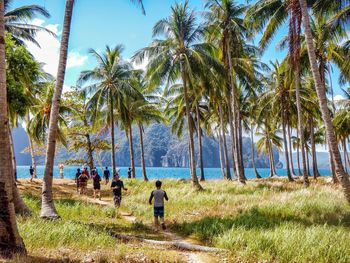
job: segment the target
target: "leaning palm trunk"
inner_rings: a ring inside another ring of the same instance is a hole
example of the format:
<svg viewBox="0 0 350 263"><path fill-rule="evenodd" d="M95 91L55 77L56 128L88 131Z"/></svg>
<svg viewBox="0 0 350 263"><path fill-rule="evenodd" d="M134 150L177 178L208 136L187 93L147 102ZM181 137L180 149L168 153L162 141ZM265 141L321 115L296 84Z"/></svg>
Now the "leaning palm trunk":
<svg viewBox="0 0 350 263"><path fill-rule="evenodd" d="M254 142L254 138L253 131L254 127L252 123L251 125L250 131L251 139L251 149L252 163L252 167L253 167L256 178L258 179L262 178L260 174L258 172L256 168L255 161L255 155Z"/></svg>
<svg viewBox="0 0 350 263"><path fill-rule="evenodd" d="M345 172L341 162L340 153L337 144L331 117L329 112L328 103L325 90L325 86L322 83L320 75L318 70L315 50L313 40L310 24L309 16L307 8L307 4L306 0L299 0L300 5L303 19L303 23L309 58L310 63L313 76L316 86L316 90L319 102L320 108L325 126L326 131L326 135L330 148L334 162L335 168L335 172L341 183L346 199L350 204L350 182L348 176Z"/></svg>
<svg viewBox="0 0 350 263"><path fill-rule="evenodd" d="M287 128L288 135L289 151L290 158L291 170L292 176L294 177L296 176L293 162L293 153L292 149L291 134L291 130L290 132L291 128L289 124Z"/></svg>
<svg viewBox="0 0 350 263"><path fill-rule="evenodd" d="M190 169L192 181L193 186L199 190L203 189L202 188L200 184L196 175L195 156L194 150L193 129L191 120L190 109L189 101L188 96L187 83L184 63L182 60L181 65L181 73L183 84L184 93L184 97L186 112L189 140L189 149L190 165Z"/></svg>
<svg viewBox="0 0 350 263"><path fill-rule="evenodd" d="M198 122L197 126L197 134L198 140L199 152L200 170L200 181L205 181L204 169L203 162L203 155L202 138L202 130L200 126L200 116L198 106L198 104L196 108L197 122Z"/></svg>
<svg viewBox="0 0 350 263"><path fill-rule="evenodd" d="M16 182L17 181L16 170L16 161L14 149L12 134L9 129L8 137L9 135L10 147L11 151L10 151L12 163L13 170L12 170L14 173L11 180L12 184L12 196L16 214L23 215L27 215L31 214L31 210L28 207L24 202L19 193Z"/></svg>
<svg viewBox="0 0 350 263"><path fill-rule="evenodd" d="M112 177L114 178L116 174L116 167L115 148L115 141L114 122L113 103L113 99L112 92L111 89L109 92L110 106L109 112L110 110L110 132L112 148L111 150L112 172Z"/></svg>
<svg viewBox="0 0 350 263"><path fill-rule="evenodd" d="M305 185L308 186L309 184L308 174L306 162L306 158L304 148L304 135L303 120L301 104L300 93L300 65L298 62L295 67L295 85L296 97L297 111L298 127L297 127L300 139L301 150L302 168L302 173Z"/></svg>
<svg viewBox="0 0 350 263"><path fill-rule="evenodd" d="M289 181L294 181L291 175L290 167L289 162L288 151L288 147L286 133L286 124L285 111L283 108L282 110L281 116L282 120L282 126L283 140L285 151L284 151L286 163L287 176Z"/></svg>
<svg viewBox="0 0 350 263"><path fill-rule="evenodd" d="M332 154L330 150L328 152L329 154L329 165L331 173L332 179L333 184L335 184L339 183L339 181L337 177L335 172L335 168ZM330 149L330 147L328 148Z"/></svg>
<svg viewBox="0 0 350 263"><path fill-rule="evenodd" d="M0 110L0 164L1 162L0 171L0 211L1 215L0 226L0 256L10 257L17 253L26 254L26 250L22 239L19 234L16 221L15 210L12 195L13 168L11 163L9 133L9 122L7 116L7 100L6 77L5 43L4 38L5 29L4 26L4 1L0 1L0 6Z"/></svg>
<svg viewBox="0 0 350 263"><path fill-rule="evenodd" d="M271 157L271 161L272 173L273 177L277 176L277 174L275 166L275 159L273 153L273 148L271 142L269 142L270 152Z"/></svg>
<svg viewBox="0 0 350 263"><path fill-rule="evenodd" d="M130 157L131 173L131 178L135 178L135 162L134 157L133 140L132 127L130 124L127 129L128 133L129 141L129 149Z"/></svg>
<svg viewBox="0 0 350 263"><path fill-rule="evenodd" d="M219 105L219 112L220 124L221 134L223 142L224 161L226 166L226 173L225 175L226 179L231 180L232 180L230 167L229 163L227 145L226 138L224 128L224 123L223 116L222 107L223 106ZM234 163L233 164L234 166Z"/></svg>
<svg viewBox="0 0 350 263"><path fill-rule="evenodd" d="M65 14L61 42L59 63L56 84L50 113L49 130L48 134L46 154L45 167L42 190L42 200L41 211L40 216L44 218L52 218L50 219L60 218L55 208L52 193L53 171L58 125L58 121L59 109L65 74L67 59L68 48L70 31L72 15L73 11L74 0L67 0L66 3Z"/></svg>
<svg viewBox="0 0 350 263"><path fill-rule="evenodd" d="M143 131L142 126L139 122L138 126L139 130L140 142L141 158L142 173L144 181L148 181L148 178L146 172L145 159L144 154L144 150L143 135Z"/></svg>
<svg viewBox="0 0 350 263"><path fill-rule="evenodd" d="M310 137L311 141L312 157L312 161L313 173L314 179L318 179L316 178L320 176L319 175L317 164L317 159L316 150L314 134L314 124L313 117L310 117L309 121L310 123Z"/></svg>
<svg viewBox="0 0 350 263"><path fill-rule="evenodd" d="M27 130L27 134L29 143L29 148L31 156L31 163L34 170L33 177L33 178L37 178L37 171L36 162L35 153L34 144L32 139ZM30 114L28 110L27 116L27 120L26 118L27 126L30 120Z"/></svg>

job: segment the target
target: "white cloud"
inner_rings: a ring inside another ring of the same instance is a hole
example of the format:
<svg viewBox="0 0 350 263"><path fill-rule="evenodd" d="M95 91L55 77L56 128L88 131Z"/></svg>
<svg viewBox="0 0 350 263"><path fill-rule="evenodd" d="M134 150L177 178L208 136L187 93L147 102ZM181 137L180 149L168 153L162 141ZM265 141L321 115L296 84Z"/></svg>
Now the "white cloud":
<svg viewBox="0 0 350 263"><path fill-rule="evenodd" d="M56 76L57 72L59 56L59 52L60 44L59 40L54 36L46 32L42 31L36 35L36 41L39 43L40 47L30 42L26 42L28 49L38 61L44 64L43 69L54 76ZM45 21L40 19L33 19L32 23L39 26L44 26L51 31L57 35L61 34L58 29L59 25L57 24L52 24L44 25Z"/></svg>
<svg viewBox="0 0 350 263"><path fill-rule="evenodd" d="M86 55L82 55L78 52L77 51L73 51L69 53L68 58L67 64L67 68L71 68L80 66L84 65L84 63L88 60L88 56Z"/></svg>
<svg viewBox="0 0 350 263"><path fill-rule="evenodd" d="M335 102L340 101L342 101L346 98L344 96L337 94L339 95L335 95L334 98L334 100Z"/></svg>

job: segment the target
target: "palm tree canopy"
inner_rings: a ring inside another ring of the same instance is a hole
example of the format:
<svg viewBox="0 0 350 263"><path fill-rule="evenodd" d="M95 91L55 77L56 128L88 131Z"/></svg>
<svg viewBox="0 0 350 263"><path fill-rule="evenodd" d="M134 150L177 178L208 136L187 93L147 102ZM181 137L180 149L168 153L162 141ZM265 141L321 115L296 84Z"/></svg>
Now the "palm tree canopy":
<svg viewBox="0 0 350 263"><path fill-rule="evenodd" d="M29 41L35 44L40 47L39 43L35 39L37 32L43 31L55 36L53 32L42 26L36 25L30 23L31 20L38 15L42 15L46 18L50 18L50 15L46 9L38 5L29 5L23 6L10 10L11 4L14 0L5 0L5 13L4 17L5 21L5 30L11 34L11 35L18 44L24 44L24 41Z"/></svg>

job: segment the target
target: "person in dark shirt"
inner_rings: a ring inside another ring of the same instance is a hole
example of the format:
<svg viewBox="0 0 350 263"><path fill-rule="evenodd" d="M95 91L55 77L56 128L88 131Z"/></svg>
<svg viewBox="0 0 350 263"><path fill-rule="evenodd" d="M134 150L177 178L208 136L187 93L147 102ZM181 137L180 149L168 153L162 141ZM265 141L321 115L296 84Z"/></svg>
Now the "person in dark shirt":
<svg viewBox="0 0 350 263"><path fill-rule="evenodd" d="M149 204L152 205L152 200L154 197L154 224L157 229L159 225L158 216L160 219L161 225L163 230L167 229L166 228L164 221L164 198L167 202L168 201L168 197L165 191L161 189L162 182L158 180L157 180L155 186L156 184L156 189L152 191L149 200Z"/></svg>
<svg viewBox="0 0 350 263"><path fill-rule="evenodd" d="M111 189L113 193L113 199L115 207L118 208L120 207L122 198L122 189L126 191L127 191L127 188L125 188L122 180L120 180L119 174L116 174L114 177L114 179L111 184Z"/></svg>
<svg viewBox="0 0 350 263"><path fill-rule="evenodd" d="M127 172L129 180L131 177L132 170L131 167L129 167Z"/></svg>
<svg viewBox="0 0 350 263"><path fill-rule="evenodd" d="M30 180L32 183L32 181L34 177L34 169L31 165L29 170L31 178Z"/></svg>
<svg viewBox="0 0 350 263"><path fill-rule="evenodd" d="M79 194L79 186L80 188L79 183L79 178L81 174L81 172L79 168L78 167L77 172L75 176L76 188L76 189Z"/></svg>
<svg viewBox="0 0 350 263"><path fill-rule="evenodd" d="M104 174L105 184L107 185L109 182L110 175L110 171L109 171L108 167L105 167Z"/></svg>
<svg viewBox="0 0 350 263"><path fill-rule="evenodd" d="M94 172L92 177L93 181L93 187L94 193L94 197L95 199L97 195L100 201L101 199L101 194L100 192L101 186L100 184L101 178L98 173L95 167Z"/></svg>

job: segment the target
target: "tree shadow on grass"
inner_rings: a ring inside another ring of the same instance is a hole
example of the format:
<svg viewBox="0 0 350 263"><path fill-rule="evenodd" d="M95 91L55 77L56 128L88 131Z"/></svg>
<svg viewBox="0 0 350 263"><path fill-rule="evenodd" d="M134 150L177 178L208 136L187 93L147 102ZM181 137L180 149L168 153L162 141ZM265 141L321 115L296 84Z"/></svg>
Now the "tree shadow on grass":
<svg viewBox="0 0 350 263"><path fill-rule="evenodd" d="M158 233L151 229L147 226L140 222L133 223L129 226L122 225L116 224L106 226L105 224L93 223L86 223L80 222L76 221L78 222L73 222L75 223L83 225L91 229L101 233L106 233L112 236L113 237L115 237L119 235L128 235L140 238L158 240L162 241L166 239L164 236Z"/></svg>
<svg viewBox="0 0 350 263"><path fill-rule="evenodd" d="M306 227L314 225L323 225L327 224L329 225L350 227L350 214L341 215L343 216L341 221L336 217L331 215L327 215L323 218L313 219L313 221L293 215L283 215L276 213L263 211L257 207L254 207L243 213L231 217L209 216L193 222L174 223L170 224L170 228L175 231L184 236L189 236L193 235L197 237L202 241L211 243L212 239L226 232L233 228L240 228L260 230L267 230L275 228L287 222L290 222L302 225Z"/></svg>
<svg viewBox="0 0 350 263"><path fill-rule="evenodd" d="M56 263L78 263L82 261L78 260L72 260L68 258L64 259L59 259L43 257L33 256L27 255L29 256L24 257L20 257L16 258L9 262L16 263Z"/></svg>

